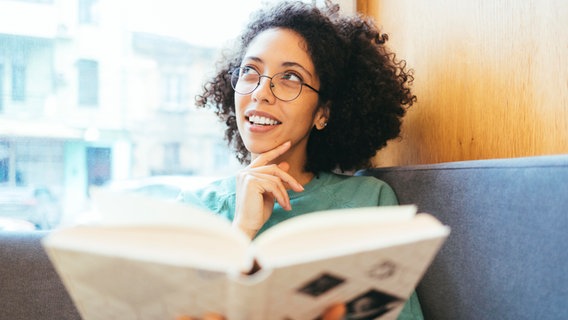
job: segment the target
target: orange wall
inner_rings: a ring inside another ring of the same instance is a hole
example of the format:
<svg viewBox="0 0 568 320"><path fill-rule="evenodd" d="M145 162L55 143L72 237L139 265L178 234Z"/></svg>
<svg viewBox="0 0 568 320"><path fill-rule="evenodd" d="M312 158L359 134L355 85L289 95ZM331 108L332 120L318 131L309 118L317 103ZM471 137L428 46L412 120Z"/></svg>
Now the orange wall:
<svg viewBox="0 0 568 320"><path fill-rule="evenodd" d="M564 0L430 0L426 1L408 0L357 0L358 11L372 16L390 37L389 46L415 70L414 90L419 102L410 108L404 121L402 140L391 143L375 157L375 165L382 166L433 163L452 161L568 153L568 2Z"/></svg>

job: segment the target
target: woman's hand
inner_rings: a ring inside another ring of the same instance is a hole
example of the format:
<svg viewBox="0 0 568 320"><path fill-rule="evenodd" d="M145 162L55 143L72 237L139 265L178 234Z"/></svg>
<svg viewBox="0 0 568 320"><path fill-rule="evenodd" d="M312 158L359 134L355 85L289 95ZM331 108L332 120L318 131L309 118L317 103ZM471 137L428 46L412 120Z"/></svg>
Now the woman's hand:
<svg viewBox="0 0 568 320"><path fill-rule="evenodd" d="M195 318L183 315L181 316L176 317L175 320L222 320L226 319L224 317L217 314L211 313L206 313L208 314L204 314L203 317L199 318Z"/></svg>
<svg viewBox="0 0 568 320"><path fill-rule="evenodd" d="M236 209L233 226L237 227L246 233L252 238L264 224L271 215L276 200L285 210L291 210L289 199L286 186L297 192L303 191L303 187L288 173L289 165L286 161L274 165L272 162L287 151L291 145L289 141L279 146L256 157L248 167L238 173L236 179Z"/></svg>
<svg viewBox="0 0 568 320"><path fill-rule="evenodd" d="M345 304L341 303L337 303L328 308L319 319L322 320L342 320L346 313L346 308ZM202 318L198 319L193 318L188 316L179 316L174 320L224 320L224 317L217 314L207 313Z"/></svg>

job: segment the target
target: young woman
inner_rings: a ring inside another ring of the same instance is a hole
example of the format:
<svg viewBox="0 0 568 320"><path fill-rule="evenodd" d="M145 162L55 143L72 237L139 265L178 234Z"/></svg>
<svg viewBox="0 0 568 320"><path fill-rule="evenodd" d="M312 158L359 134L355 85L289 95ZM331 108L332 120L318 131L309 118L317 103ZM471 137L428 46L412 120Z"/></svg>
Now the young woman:
<svg viewBox="0 0 568 320"><path fill-rule="evenodd" d="M234 176L214 183L196 192L182 194L183 201L202 206L231 220L234 227L245 231L251 238L283 220L310 212L328 209L398 204L394 191L385 183L372 177L355 177L333 173L355 170L370 166L370 160L389 140L398 137L405 108L411 106L416 99L408 87L413 79L410 72L406 70L404 61L397 61L393 53L385 47L386 35L382 35L371 21L361 17L340 15L338 6L328 3L324 9L300 2L285 2L258 12L246 27L235 49L225 53L215 77L205 85L204 92L196 99L199 106L213 108L221 120L227 125L226 138L235 151L238 159L248 166ZM413 296L399 318L410 319L423 318L415 296Z"/></svg>

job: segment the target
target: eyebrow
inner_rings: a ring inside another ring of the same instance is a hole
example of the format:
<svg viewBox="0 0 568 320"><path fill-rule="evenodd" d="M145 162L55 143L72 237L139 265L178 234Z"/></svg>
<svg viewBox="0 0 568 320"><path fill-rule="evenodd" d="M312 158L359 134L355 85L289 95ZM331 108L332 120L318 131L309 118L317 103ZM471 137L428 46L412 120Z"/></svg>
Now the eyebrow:
<svg viewBox="0 0 568 320"><path fill-rule="evenodd" d="M312 74L304 67L300 64L295 62L285 62L281 65L287 67L291 67L295 66L300 68L306 72L312 79L314 78Z"/></svg>
<svg viewBox="0 0 568 320"><path fill-rule="evenodd" d="M286 61L288 62L283 62L281 65L284 67L297 67L303 70L313 79L314 77L311 72L306 69L305 67L300 64L296 62L290 61ZM247 56L243 58L243 61L248 60L252 60L261 63L263 63L263 60L261 58L254 56Z"/></svg>

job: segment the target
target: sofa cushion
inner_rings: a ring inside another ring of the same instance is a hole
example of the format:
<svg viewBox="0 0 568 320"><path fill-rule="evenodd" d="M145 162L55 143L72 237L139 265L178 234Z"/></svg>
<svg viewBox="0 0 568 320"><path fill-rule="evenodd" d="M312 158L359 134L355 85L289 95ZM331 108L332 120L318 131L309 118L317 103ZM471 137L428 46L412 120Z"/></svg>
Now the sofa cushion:
<svg viewBox="0 0 568 320"><path fill-rule="evenodd" d="M40 242L46 232L32 231L30 232L0 232L0 258L1 262L0 283L0 319L27 320L33 319L40 320L57 320L80 319L79 315L59 278L42 247Z"/></svg>

